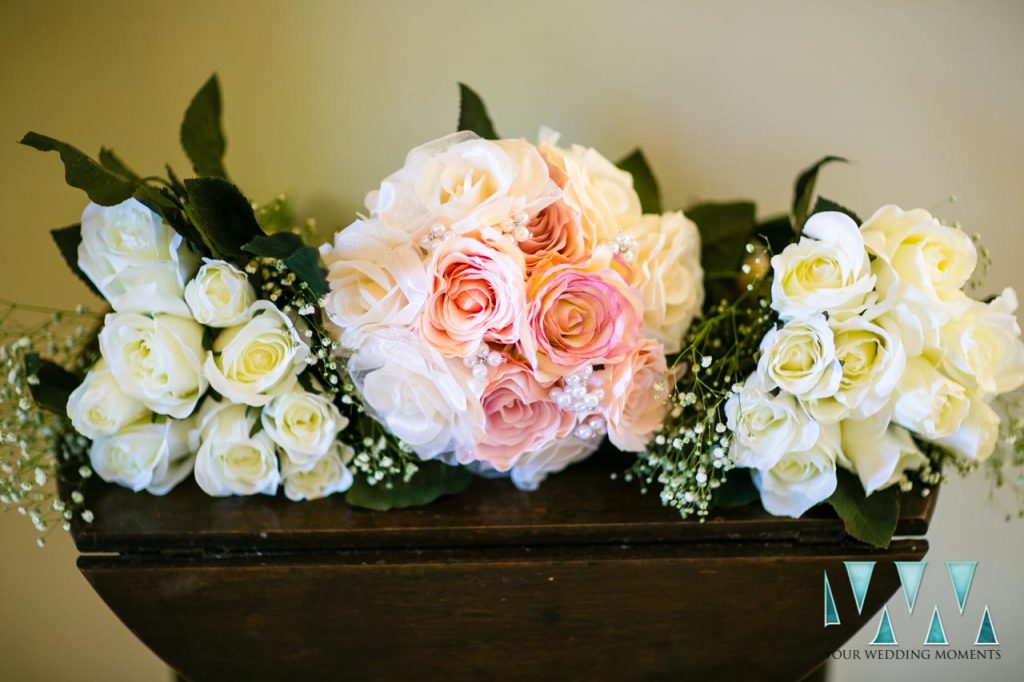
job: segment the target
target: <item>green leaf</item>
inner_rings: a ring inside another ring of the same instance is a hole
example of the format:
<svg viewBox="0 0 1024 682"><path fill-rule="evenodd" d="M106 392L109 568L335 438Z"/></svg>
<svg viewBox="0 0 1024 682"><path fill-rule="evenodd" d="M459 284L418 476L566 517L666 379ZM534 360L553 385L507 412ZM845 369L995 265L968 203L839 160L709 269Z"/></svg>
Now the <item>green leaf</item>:
<svg viewBox="0 0 1024 682"><path fill-rule="evenodd" d="M744 248L751 235L755 220L755 205L751 202L741 201L728 203L706 203L693 206L685 211L686 216L695 222L701 235L702 245L702 265L705 272L709 273L738 271L739 265L745 253Z"/></svg>
<svg viewBox="0 0 1024 682"><path fill-rule="evenodd" d="M42 151L57 151L65 167L65 180L70 186L84 190L92 201L99 205L108 206L116 205L130 198L135 191L137 184L134 180L105 168L73 146L55 139L30 131L22 139L20 143Z"/></svg>
<svg viewBox="0 0 1024 682"><path fill-rule="evenodd" d="M37 353L28 353L25 357L25 371L28 376L35 376L39 383L29 384L33 400L40 406L60 416L67 417L67 403L71 394L82 382L82 378L51 361L40 358Z"/></svg>
<svg viewBox="0 0 1024 682"><path fill-rule="evenodd" d="M170 189L143 184L136 189L135 199L139 201L155 212L190 244L194 252L201 256L209 255L209 251L199 230L187 219L182 210L179 200Z"/></svg>
<svg viewBox="0 0 1024 682"><path fill-rule="evenodd" d="M859 226L862 222L861 218L853 211L838 203L824 197L818 196L813 210L811 215L823 212L835 211L843 213L855 221Z"/></svg>
<svg viewBox="0 0 1024 682"><path fill-rule="evenodd" d="M796 240L798 236L794 231L789 216L779 216L779 217L767 220L757 225L753 231L753 235L761 238L767 245L773 254L779 253L788 245Z"/></svg>
<svg viewBox="0 0 1024 682"><path fill-rule="evenodd" d="M243 247L244 251L259 256L280 259L291 272L308 285L311 291L318 297L325 295L329 290L324 271L320 266L319 252L314 248L305 244L299 236L288 232L281 232L271 235L257 237Z"/></svg>
<svg viewBox="0 0 1024 682"><path fill-rule="evenodd" d="M215 73L209 78L192 99L185 113L180 129L180 143L198 175L224 178L228 177L223 165L226 143L221 121L222 109L221 95L218 78Z"/></svg>
<svg viewBox="0 0 1024 682"><path fill-rule="evenodd" d="M730 472L726 482L718 487L713 493L712 503L714 507L730 508L743 506L760 499L760 493L754 485L749 470L745 469L736 469Z"/></svg>
<svg viewBox="0 0 1024 682"><path fill-rule="evenodd" d="M628 172L632 175L635 189L639 196L642 209L644 213L660 214L662 210L659 188L656 180L641 149L637 148L616 164L621 169Z"/></svg>
<svg viewBox="0 0 1024 682"><path fill-rule="evenodd" d="M220 178L207 177L185 180L185 186L188 193L188 211L206 244L216 257L241 257L243 247L263 233L256 220L252 206L249 201L234 185Z"/></svg>
<svg viewBox="0 0 1024 682"><path fill-rule="evenodd" d="M284 260L305 245L300 236L289 232L283 232L270 235L263 235L257 237L241 248L247 252L257 256Z"/></svg>
<svg viewBox="0 0 1024 682"><path fill-rule="evenodd" d="M116 154L112 149L105 147L101 147L99 157L99 161L102 166L114 173L131 179L136 182L140 181L140 176L128 167Z"/></svg>
<svg viewBox="0 0 1024 682"><path fill-rule="evenodd" d="M73 273L88 286L91 291L100 298L104 298L100 291L84 272L80 268L78 264L78 248L81 241L81 228L79 224L52 230L50 234L66 263Z"/></svg>
<svg viewBox="0 0 1024 682"><path fill-rule="evenodd" d="M459 82L460 94L460 108L457 131L471 131L485 139L498 139L498 136L481 97L467 85Z"/></svg>
<svg viewBox="0 0 1024 682"><path fill-rule="evenodd" d="M875 492L869 496L865 496L863 487L858 477L840 468L837 472L837 488L828 501L843 522L847 533L858 540L880 548L888 547L895 531L900 511L900 501L898 489L894 486Z"/></svg>
<svg viewBox="0 0 1024 682"><path fill-rule="evenodd" d="M800 174L795 183L791 214L792 223L798 233L802 232L803 226L808 218L818 173L823 166L833 162L849 163L847 159L837 156L825 156Z"/></svg>
<svg viewBox="0 0 1024 682"><path fill-rule="evenodd" d="M353 485L346 494L346 500L350 505L378 511L386 511L391 509L426 505L445 495L459 494L471 484L473 476L462 467L451 467L435 461L418 464L419 468L407 484L397 480L391 489L387 489L381 484L370 486L362 476L357 477Z"/></svg>

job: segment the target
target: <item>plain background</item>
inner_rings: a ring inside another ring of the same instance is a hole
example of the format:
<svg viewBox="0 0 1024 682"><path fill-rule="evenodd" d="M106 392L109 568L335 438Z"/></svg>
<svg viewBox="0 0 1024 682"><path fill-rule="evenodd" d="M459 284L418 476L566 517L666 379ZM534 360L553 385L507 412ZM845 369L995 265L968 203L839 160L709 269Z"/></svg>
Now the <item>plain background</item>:
<svg viewBox="0 0 1024 682"><path fill-rule="evenodd" d="M927 207L983 233L996 258L987 289L1024 288L1021 109L1024 105L1024 5L1018 2L481 2L112 2L0 2L0 207L0 285L4 298L69 307L90 296L64 268L46 230L76 222L85 195L64 186L57 158L13 144L30 128L69 141L93 153L109 144L137 169L158 174L165 160L186 171L176 130L188 98L214 69L220 74L225 95L229 169L237 182L257 201L287 191L302 212L331 227L348 222L367 190L400 164L408 148L453 130L460 79L483 93L501 133L533 137L543 123L614 158L642 145L660 180L667 207L683 206L696 199L753 197L766 213L785 209L796 172L824 154L843 154L857 163L825 171L822 191L866 215L883 203ZM0 636L3 678L14 680L165 680L167 670L106 609L74 568L75 553L67 538L54 535L47 550L36 550L28 521L11 514L0 516ZM1024 594L1019 577L1024 524L1002 522L1003 510L986 503L986 481L978 478L945 487L929 538L933 543L921 601L941 604L951 642L972 642L983 605L990 602L1004 652L1002 662L841 664L832 679L1018 680L1024 678ZM941 561L978 560L978 576L964 618L957 617ZM890 604L898 637L912 644L923 639L930 605L909 616L898 594ZM863 646L874 634L877 618L850 645Z"/></svg>

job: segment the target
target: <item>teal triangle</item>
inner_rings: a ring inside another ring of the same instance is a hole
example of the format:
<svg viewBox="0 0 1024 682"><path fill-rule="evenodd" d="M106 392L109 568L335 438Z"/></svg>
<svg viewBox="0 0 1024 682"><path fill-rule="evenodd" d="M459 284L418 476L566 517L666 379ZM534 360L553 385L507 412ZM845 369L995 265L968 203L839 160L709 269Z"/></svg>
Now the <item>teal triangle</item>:
<svg viewBox="0 0 1024 682"><path fill-rule="evenodd" d="M986 605L976 640L975 645L997 645L999 644L989 610L988 605Z"/></svg>
<svg viewBox="0 0 1024 682"><path fill-rule="evenodd" d="M924 645L946 645L948 644L939 612L937 606L935 606L932 615L926 639Z"/></svg>
<svg viewBox="0 0 1024 682"><path fill-rule="evenodd" d="M908 612L912 614L927 562L923 561L910 562L896 561L895 563L898 573L906 603L908 608Z"/></svg>
<svg viewBox="0 0 1024 682"><path fill-rule="evenodd" d="M874 640L869 644L874 645L896 645L897 643L888 612L887 607L883 606L882 614Z"/></svg>
<svg viewBox="0 0 1024 682"><path fill-rule="evenodd" d="M828 577L827 570L824 573L824 626L835 625L840 624L840 620L831 589Z"/></svg>
<svg viewBox="0 0 1024 682"><path fill-rule="evenodd" d="M951 581L961 615L963 614L966 602L972 583L977 562L958 562L946 561L947 571Z"/></svg>
<svg viewBox="0 0 1024 682"><path fill-rule="evenodd" d="M861 613L875 563L872 561L848 561L844 562L855 601L858 613Z"/></svg>

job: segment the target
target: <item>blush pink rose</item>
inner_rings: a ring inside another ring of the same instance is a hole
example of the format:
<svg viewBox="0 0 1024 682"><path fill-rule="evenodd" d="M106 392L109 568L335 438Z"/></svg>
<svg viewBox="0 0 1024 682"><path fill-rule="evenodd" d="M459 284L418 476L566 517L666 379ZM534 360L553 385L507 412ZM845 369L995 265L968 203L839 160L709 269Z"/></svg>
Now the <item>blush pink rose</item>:
<svg viewBox="0 0 1024 682"><path fill-rule="evenodd" d="M579 214L561 201L556 201L536 214L526 225L531 234L530 238L520 241L519 245L524 254L526 267L528 274L542 264L551 265L562 263L578 263L584 261L587 256L585 241Z"/></svg>
<svg viewBox="0 0 1024 682"><path fill-rule="evenodd" d="M574 429L576 418L572 412L559 408L549 396L550 387L539 383L530 367L510 362L495 369L481 399L485 420L485 436L476 445L476 459L486 462L499 471L508 471L525 455L538 450L553 441L568 437Z"/></svg>
<svg viewBox="0 0 1024 682"><path fill-rule="evenodd" d="M594 374L594 382L604 390L605 396L601 409L605 417L610 441L620 450L636 452L643 451L656 431L660 429L669 407L668 392L674 376L667 367L664 351L660 342L644 338L622 361L608 365Z"/></svg>
<svg viewBox="0 0 1024 682"><path fill-rule="evenodd" d="M642 322L642 303L638 292L627 284L628 273L607 247L599 247L591 259L583 265L563 264L536 270L527 283L529 337L525 335L520 344L522 351L544 380L569 374L586 364L619 362L638 344Z"/></svg>
<svg viewBox="0 0 1024 682"><path fill-rule="evenodd" d="M419 330L422 337L433 347L447 357L465 357L474 352L482 343L513 344L519 340L525 312L525 271L521 253L513 247L503 250L497 244L487 244L471 236L444 240L436 249L430 266L432 285L420 319Z"/></svg>

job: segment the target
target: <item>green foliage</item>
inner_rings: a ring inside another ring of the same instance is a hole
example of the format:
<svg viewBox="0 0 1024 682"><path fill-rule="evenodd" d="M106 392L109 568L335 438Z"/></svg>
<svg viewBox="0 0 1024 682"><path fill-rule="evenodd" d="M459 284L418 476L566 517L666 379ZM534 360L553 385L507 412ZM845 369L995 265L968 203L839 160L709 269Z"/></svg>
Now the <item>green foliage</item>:
<svg viewBox="0 0 1024 682"><path fill-rule="evenodd" d="M634 187L638 194L643 212L657 214L663 212L658 184L645 157L640 149L636 148L628 155L616 164L621 169L630 173L633 177Z"/></svg>
<svg viewBox="0 0 1024 682"><path fill-rule="evenodd" d="M837 472L837 488L828 501L843 522L846 532L851 536L861 541L880 548L888 547L894 534L900 510L900 500L897 486L892 486L866 497L862 485L858 477L840 468Z"/></svg>
<svg viewBox="0 0 1024 682"><path fill-rule="evenodd" d="M829 155L824 157L802 172L795 182L791 213L792 223L798 233L802 232L803 226L810 214L810 210L818 174L821 168L830 163L837 162L848 163L848 160L842 157Z"/></svg>
<svg viewBox="0 0 1024 682"><path fill-rule="evenodd" d="M834 211L843 213L855 221L859 226L862 222L861 218L853 211L838 203L824 197L819 196L816 201L811 215L822 212Z"/></svg>
<svg viewBox="0 0 1024 682"><path fill-rule="evenodd" d="M76 276L86 284L93 293L103 299L102 294L89 278L82 272L78 264L78 248L81 241L81 228L79 224L52 230L51 235L67 265Z"/></svg>
<svg viewBox="0 0 1024 682"><path fill-rule="evenodd" d="M754 229L753 235L761 239L773 254L781 252L785 247L796 240L798 236L793 229L789 216L780 216L760 222Z"/></svg>
<svg viewBox="0 0 1024 682"><path fill-rule="evenodd" d="M137 183L141 180L140 176L128 167L116 154L112 149L105 147L101 147L99 157L99 161L102 166L114 173L131 179Z"/></svg>
<svg viewBox="0 0 1024 682"><path fill-rule="evenodd" d="M306 245L298 235L287 232L282 232L271 235L257 237L243 247L243 250L254 255L282 260L286 267L298 277L300 281L305 282L316 297L322 296L329 291L324 272L320 267L318 251L313 247Z"/></svg>
<svg viewBox="0 0 1024 682"><path fill-rule="evenodd" d="M220 178L206 177L185 180L188 202L187 210L205 243L216 257L236 258L242 255L244 247L263 233L257 221L251 204L234 185Z"/></svg>
<svg viewBox="0 0 1024 682"><path fill-rule="evenodd" d="M391 489L380 483L370 486L362 476L357 477L353 485L346 494L346 501L353 506L379 511L386 511L391 509L426 505L445 495L451 495L461 493L471 484L473 476L465 468L448 466L436 461L431 461L420 464L417 471L407 483L399 479L393 481Z"/></svg>
<svg viewBox="0 0 1024 682"><path fill-rule="evenodd" d="M460 107L457 131L472 131L482 138L494 140L499 137L488 114L482 98L473 90L463 83L459 83L460 95Z"/></svg>
<svg viewBox="0 0 1024 682"><path fill-rule="evenodd" d="M180 129L180 142L197 175L224 178L228 177L222 161L227 147L221 121L222 109L220 87L215 73L209 78L192 99L185 113Z"/></svg>
<svg viewBox="0 0 1024 682"><path fill-rule="evenodd" d="M755 205L751 202L742 201L727 203L706 203L693 206L686 210L686 215L695 222L701 235L702 247L702 264L706 279L706 300L709 305L713 305L726 298L731 298L735 292L735 284L746 243L750 239L755 220Z"/></svg>
<svg viewBox="0 0 1024 682"><path fill-rule="evenodd" d="M43 359L36 353L28 353L25 357L25 371L28 376L34 376L38 378L38 382L30 384L30 388L33 400L40 406L59 416L66 417L67 413L67 405L70 395L82 382L82 377L70 372L60 365L49 360Z"/></svg>
<svg viewBox="0 0 1024 682"><path fill-rule="evenodd" d="M137 181L104 167L70 144L33 132L28 132L19 143L43 151L57 151L65 167L65 179L68 185L81 189L86 192L92 202L105 206L116 205L130 198L136 190Z"/></svg>

